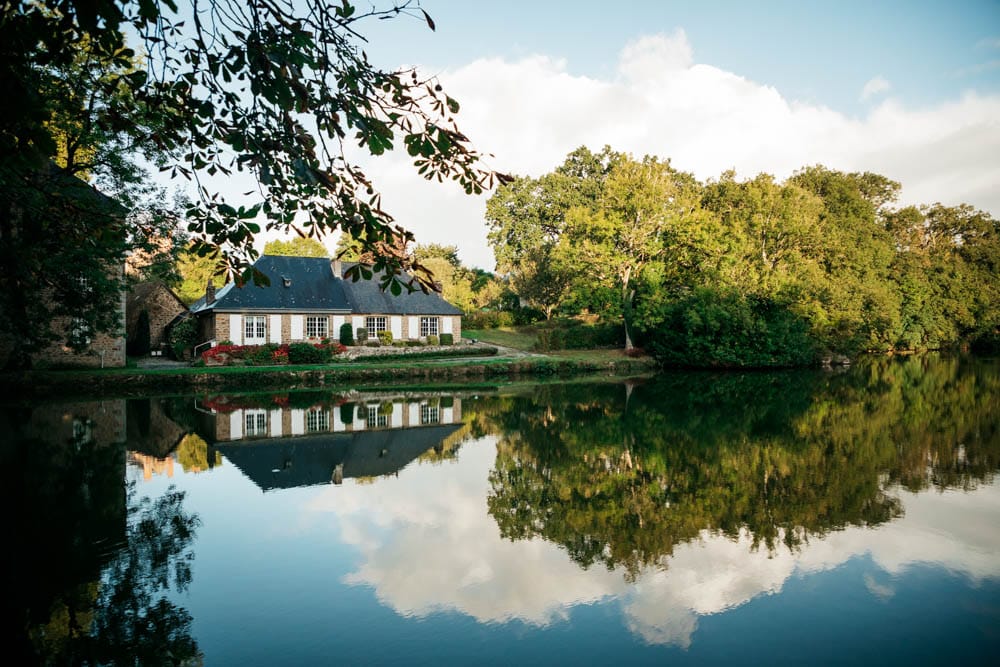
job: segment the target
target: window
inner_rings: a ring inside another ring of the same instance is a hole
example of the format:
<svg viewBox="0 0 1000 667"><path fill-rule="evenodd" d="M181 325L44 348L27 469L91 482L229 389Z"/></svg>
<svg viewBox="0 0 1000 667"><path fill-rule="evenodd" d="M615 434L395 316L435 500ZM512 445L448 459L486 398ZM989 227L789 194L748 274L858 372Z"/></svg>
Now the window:
<svg viewBox="0 0 1000 667"><path fill-rule="evenodd" d="M91 328L88 322L84 318L75 317L70 321L69 339L70 345L79 346L89 345L91 341Z"/></svg>
<svg viewBox="0 0 1000 667"><path fill-rule="evenodd" d="M423 425L440 423L439 408L437 405L430 405L425 403L420 405L420 423Z"/></svg>
<svg viewBox="0 0 1000 667"><path fill-rule="evenodd" d="M329 416L329 412L324 409L311 409L306 414L306 428L307 432L313 433L317 432L328 431L330 427Z"/></svg>
<svg viewBox="0 0 1000 667"><path fill-rule="evenodd" d="M244 323L244 344L262 344L266 342L266 316L246 316Z"/></svg>
<svg viewBox="0 0 1000 667"><path fill-rule="evenodd" d="M382 413L378 406L367 406L367 428L383 428L388 426L388 419L387 415Z"/></svg>
<svg viewBox="0 0 1000 667"><path fill-rule="evenodd" d="M267 425L267 412L263 410L247 410L245 413L245 436L257 436L266 435Z"/></svg>
<svg viewBox="0 0 1000 667"><path fill-rule="evenodd" d="M435 317L420 317L420 336L434 336L438 335L439 329L439 318Z"/></svg>
<svg viewBox="0 0 1000 667"><path fill-rule="evenodd" d="M387 318L383 316L377 317L366 317L366 325L369 339L373 339L377 338L379 332L387 330Z"/></svg>
<svg viewBox="0 0 1000 667"><path fill-rule="evenodd" d="M327 326L328 322L326 317L313 317L311 316L306 318L306 336L310 338L328 338Z"/></svg>

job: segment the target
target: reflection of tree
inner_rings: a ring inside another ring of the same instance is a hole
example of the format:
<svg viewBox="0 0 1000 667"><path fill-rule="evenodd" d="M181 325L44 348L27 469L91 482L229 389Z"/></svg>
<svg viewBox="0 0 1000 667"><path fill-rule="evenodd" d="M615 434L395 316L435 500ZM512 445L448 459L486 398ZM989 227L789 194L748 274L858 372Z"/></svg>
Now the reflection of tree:
<svg viewBox="0 0 1000 667"><path fill-rule="evenodd" d="M202 472L222 464L222 457L218 451L214 451L210 459L208 445L198 434L188 433L180 442L176 451L178 461L185 472Z"/></svg>
<svg viewBox="0 0 1000 667"><path fill-rule="evenodd" d="M877 525L901 515L901 504L888 490L895 482L915 490L930 486L971 488L1000 468L1000 382L996 366L976 366L956 360L917 359L880 361L840 376L804 373L732 375L671 375L635 389L628 398L621 387L567 386L538 387L532 394L507 398L492 411L487 399L476 410L489 416L500 439L488 507L504 536L514 540L540 536L562 544L581 565L624 566L631 575L671 554L675 545L695 538L706 528L734 537L743 529L771 550L781 541L794 550L804 539L851 525Z"/></svg>
<svg viewBox="0 0 1000 667"><path fill-rule="evenodd" d="M25 425L32 421L21 414L0 415L0 424L10 436L3 445L1 467L9 476L0 481L6 506L19 508L11 522L13 540L4 551L6 619L19 619L20 642L13 651L24 654L24 663L93 664L173 664L200 659L197 646L190 633L191 616L166 598L170 589L182 589L190 580L191 546L198 518L183 511L183 493L172 489L157 500L136 500L133 489L125 490L125 447L80 437L63 443L43 432L41 437L33 436Z"/></svg>

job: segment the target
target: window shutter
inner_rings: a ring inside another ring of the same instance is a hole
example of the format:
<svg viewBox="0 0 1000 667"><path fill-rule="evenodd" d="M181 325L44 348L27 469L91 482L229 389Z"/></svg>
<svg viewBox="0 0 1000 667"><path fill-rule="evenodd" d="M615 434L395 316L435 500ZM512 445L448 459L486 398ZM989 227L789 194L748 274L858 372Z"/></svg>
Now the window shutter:
<svg viewBox="0 0 1000 667"><path fill-rule="evenodd" d="M269 342L280 344L281 342L282 316L279 314L273 314L269 316L268 334L269 336Z"/></svg>
<svg viewBox="0 0 1000 667"><path fill-rule="evenodd" d="M452 317L448 316L439 318L442 326L441 333L448 334L452 334Z"/></svg>
<svg viewBox="0 0 1000 667"><path fill-rule="evenodd" d="M304 317L301 315L291 315L291 332L290 336L293 341L304 340Z"/></svg>
<svg viewBox="0 0 1000 667"><path fill-rule="evenodd" d="M243 425L244 415L243 410L234 410L230 415L230 440L241 440L243 436Z"/></svg>
<svg viewBox="0 0 1000 667"><path fill-rule="evenodd" d="M241 345L243 340L243 327L242 316L238 314L231 314L229 317L229 325L230 333L229 338L235 345Z"/></svg>
<svg viewBox="0 0 1000 667"><path fill-rule="evenodd" d="M399 316L391 316L389 324L390 324L390 330L394 341L402 339L402 318Z"/></svg>
<svg viewBox="0 0 1000 667"><path fill-rule="evenodd" d="M412 339L416 339L420 337L419 321L419 317L409 317L408 338Z"/></svg>

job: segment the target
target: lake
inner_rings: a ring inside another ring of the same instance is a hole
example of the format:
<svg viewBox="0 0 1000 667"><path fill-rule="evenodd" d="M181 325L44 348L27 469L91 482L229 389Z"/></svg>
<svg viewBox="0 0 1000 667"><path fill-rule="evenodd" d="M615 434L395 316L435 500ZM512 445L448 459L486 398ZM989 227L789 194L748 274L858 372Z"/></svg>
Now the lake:
<svg viewBox="0 0 1000 667"><path fill-rule="evenodd" d="M4 550L8 613L23 651L43 662L239 665L314 664L968 664L993 662L1000 643L1000 360L928 356L872 360L841 372L675 373L639 381L602 380L528 385L201 395L4 405L0 411L9 436L3 447L3 493L14 538Z"/></svg>

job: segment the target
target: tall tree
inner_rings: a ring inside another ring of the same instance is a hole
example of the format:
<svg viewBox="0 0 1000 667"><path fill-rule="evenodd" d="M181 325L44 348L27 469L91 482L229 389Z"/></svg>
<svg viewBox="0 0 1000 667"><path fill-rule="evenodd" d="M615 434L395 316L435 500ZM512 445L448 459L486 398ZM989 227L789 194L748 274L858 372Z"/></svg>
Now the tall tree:
<svg viewBox="0 0 1000 667"><path fill-rule="evenodd" d="M577 276L584 276L585 280L612 286L618 290L625 327L625 349L634 348L632 310L636 290L635 283L644 269L665 254L664 235L673 221L685 212L681 185L682 180L670 166L669 160L661 161L654 157L646 157L641 162L628 157L619 161L608 174L596 209L576 207L570 209L566 217L566 228L560 242L558 253L559 263Z"/></svg>

